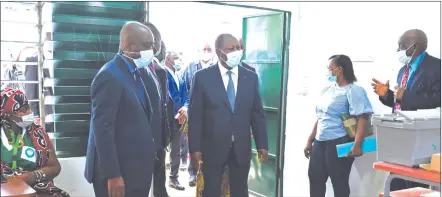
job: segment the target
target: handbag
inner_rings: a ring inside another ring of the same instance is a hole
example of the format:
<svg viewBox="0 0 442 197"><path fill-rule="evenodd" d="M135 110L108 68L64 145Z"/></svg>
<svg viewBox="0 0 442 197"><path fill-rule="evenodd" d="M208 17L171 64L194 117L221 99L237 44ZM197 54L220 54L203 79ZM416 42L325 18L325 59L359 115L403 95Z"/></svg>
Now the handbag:
<svg viewBox="0 0 442 197"><path fill-rule="evenodd" d="M221 192L221 197L230 197L230 187L228 173L228 167L226 166L222 177L222 181L220 186ZM202 195L204 188L204 177L200 166L198 169L196 180L197 183L196 188L196 197L202 197Z"/></svg>
<svg viewBox="0 0 442 197"><path fill-rule="evenodd" d="M343 123L344 128L351 139L354 139L356 135L358 126L358 121L356 117L350 115L350 111L349 100L348 102L347 113L344 114L340 116L341 119ZM371 121L372 117L371 113L368 117L368 120L366 121L365 128L365 137L367 137L373 135L373 127Z"/></svg>

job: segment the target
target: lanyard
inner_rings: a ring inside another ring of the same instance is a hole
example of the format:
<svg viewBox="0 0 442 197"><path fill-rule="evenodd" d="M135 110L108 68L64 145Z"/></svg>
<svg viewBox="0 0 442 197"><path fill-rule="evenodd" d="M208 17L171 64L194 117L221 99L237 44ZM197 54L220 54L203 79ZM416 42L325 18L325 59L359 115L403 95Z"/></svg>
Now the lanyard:
<svg viewBox="0 0 442 197"><path fill-rule="evenodd" d="M12 158L12 168L15 169L17 168L17 155L18 149L20 145L22 134L19 134L16 138L14 133L11 129L10 131L10 133L12 140L13 147Z"/></svg>

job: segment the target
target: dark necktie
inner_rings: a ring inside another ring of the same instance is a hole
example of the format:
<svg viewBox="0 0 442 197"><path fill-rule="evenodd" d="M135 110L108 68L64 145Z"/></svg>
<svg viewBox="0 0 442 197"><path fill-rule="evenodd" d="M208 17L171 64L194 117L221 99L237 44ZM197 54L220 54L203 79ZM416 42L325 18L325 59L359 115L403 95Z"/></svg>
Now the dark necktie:
<svg viewBox="0 0 442 197"><path fill-rule="evenodd" d="M137 86L137 93L144 107L148 113L149 120L151 116L151 110L150 108L151 104L150 99L146 91L146 87L144 82L142 79L141 71L138 69L137 69L134 74L135 76L135 82Z"/></svg>
<svg viewBox="0 0 442 197"><path fill-rule="evenodd" d="M229 79L227 87L227 94L231 108L232 111L234 111L235 105L235 93L234 84L232 78L232 71L228 71L227 73L229 77Z"/></svg>

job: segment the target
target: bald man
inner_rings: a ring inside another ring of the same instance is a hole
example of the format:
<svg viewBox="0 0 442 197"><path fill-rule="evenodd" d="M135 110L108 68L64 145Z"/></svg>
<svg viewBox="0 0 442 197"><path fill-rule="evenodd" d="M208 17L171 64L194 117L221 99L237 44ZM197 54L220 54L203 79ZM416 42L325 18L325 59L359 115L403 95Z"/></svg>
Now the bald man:
<svg viewBox="0 0 442 197"><path fill-rule="evenodd" d="M110 61L101 68L93 80L91 87L91 94L92 104L89 139L87 150L85 174L87 181L93 184L96 197L133 197L148 196L151 184L154 165L155 154L157 150L154 132L160 124L155 122L153 116L160 112L161 104L156 82L150 69L146 69L153 59L153 47L154 37L151 31L144 25L137 22L129 22L123 26L120 35L120 52Z"/></svg>
<svg viewBox="0 0 442 197"><path fill-rule="evenodd" d="M439 107L441 106L441 60L428 54L426 51L428 42L426 34L421 30L417 29L413 29L405 32L399 39L397 53L399 62L403 65L398 74L396 84L393 91L389 89L389 83L384 84L374 78L372 85L375 91L380 97L380 101L387 106L392 107L393 111L396 110L409 111L421 109L429 109Z"/></svg>
<svg viewBox="0 0 442 197"><path fill-rule="evenodd" d="M239 65L243 53L239 48L238 40L230 34L222 34L216 38L215 48L219 63L201 70L195 74L190 99L188 130L189 150L192 155L192 160L197 167L202 160L202 169L204 177L204 184L203 197L211 197L220 196L222 175L226 165L228 166L231 197L243 197L248 196L248 177L251 159L251 146L250 129L251 127L260 160L263 161L267 159L268 151L267 123L258 87L258 78L255 73Z"/></svg>
<svg viewBox="0 0 442 197"><path fill-rule="evenodd" d="M427 109L436 108L441 106L441 60L428 54L426 51L428 42L426 34L422 30L416 29L412 29L405 32L399 39L397 53L399 62L403 65L398 74L396 81L398 85L394 87L394 91L389 89L389 83L383 84L378 79L373 79L372 85L376 94L378 94L381 102L385 105L393 108L393 110L412 111L420 109ZM400 179L394 179L391 183L390 191L394 191L408 188L419 187L429 187L426 185Z"/></svg>
<svg viewBox="0 0 442 197"><path fill-rule="evenodd" d="M241 66L243 66L243 67L248 69L254 72L256 72L256 69L253 67L242 61L241 62ZM241 37L238 42L239 42L240 49L244 52L245 50L244 45L244 41Z"/></svg>

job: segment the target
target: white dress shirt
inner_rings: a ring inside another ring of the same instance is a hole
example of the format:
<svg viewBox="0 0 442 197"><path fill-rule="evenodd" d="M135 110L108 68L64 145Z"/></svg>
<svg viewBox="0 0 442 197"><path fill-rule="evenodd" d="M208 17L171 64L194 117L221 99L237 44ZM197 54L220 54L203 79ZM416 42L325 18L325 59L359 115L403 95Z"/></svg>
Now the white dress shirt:
<svg viewBox="0 0 442 197"><path fill-rule="evenodd" d="M180 88L180 84L177 72L175 72L171 69L169 67L165 66L165 67L170 74L172 75L175 82L179 91Z"/></svg>
<svg viewBox="0 0 442 197"><path fill-rule="evenodd" d="M220 64L218 64L218 66L220 70L221 75L224 85L226 92L227 90L227 88L229 80L229 75L227 73L229 70L225 68L225 67ZM232 72L231 76L233 81L235 93L235 97L237 93L238 75L238 65L230 70Z"/></svg>

